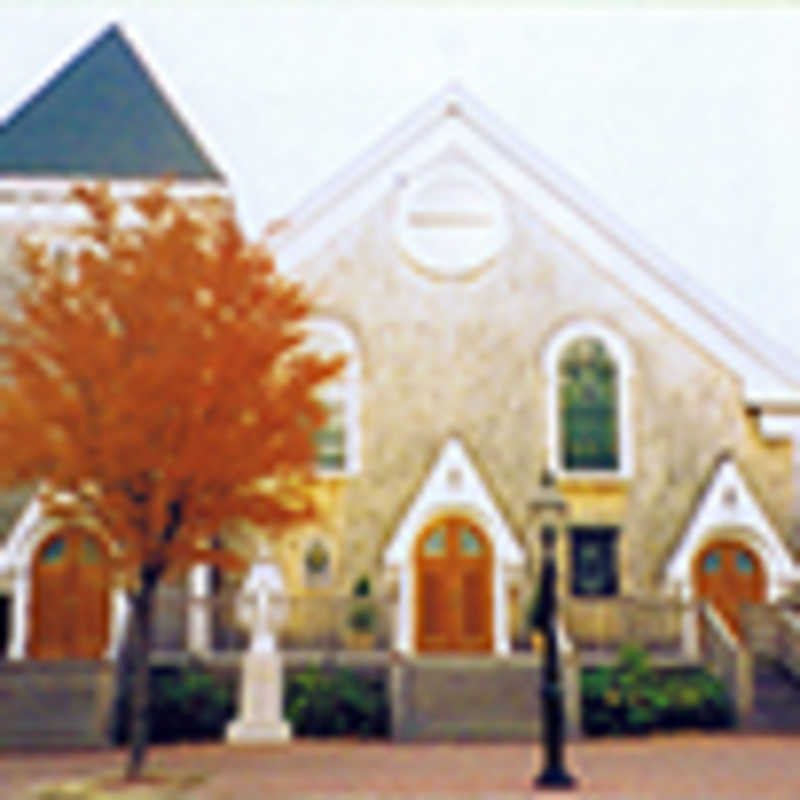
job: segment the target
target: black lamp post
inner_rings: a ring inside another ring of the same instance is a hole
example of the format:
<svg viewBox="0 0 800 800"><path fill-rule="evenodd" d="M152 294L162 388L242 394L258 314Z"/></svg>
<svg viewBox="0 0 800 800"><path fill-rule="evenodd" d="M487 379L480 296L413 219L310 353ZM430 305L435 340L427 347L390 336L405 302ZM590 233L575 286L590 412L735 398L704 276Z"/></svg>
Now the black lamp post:
<svg viewBox="0 0 800 800"><path fill-rule="evenodd" d="M540 533L542 549L542 566L535 613L535 626L544 633L545 651L544 671L541 689L542 715L543 719L542 738L545 760L544 770L534 779L534 788L572 788L577 782L566 770L563 763L564 741L564 715L563 692L560 680L559 658L557 639L557 580L556 561L554 552L558 527L567 511L567 503L556 487L553 475L546 470L542 475L539 492L529 506L540 524Z"/></svg>

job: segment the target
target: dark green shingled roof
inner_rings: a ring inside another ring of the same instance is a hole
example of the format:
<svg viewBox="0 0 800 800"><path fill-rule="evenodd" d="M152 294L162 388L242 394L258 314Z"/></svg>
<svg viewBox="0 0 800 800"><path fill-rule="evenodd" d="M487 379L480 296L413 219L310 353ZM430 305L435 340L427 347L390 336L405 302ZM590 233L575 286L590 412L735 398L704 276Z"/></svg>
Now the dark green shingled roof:
<svg viewBox="0 0 800 800"><path fill-rule="evenodd" d="M145 68L116 25L110 27L65 66L0 127L0 174L29 176L154 178L168 173L181 178L220 180L222 176L160 92Z"/></svg>

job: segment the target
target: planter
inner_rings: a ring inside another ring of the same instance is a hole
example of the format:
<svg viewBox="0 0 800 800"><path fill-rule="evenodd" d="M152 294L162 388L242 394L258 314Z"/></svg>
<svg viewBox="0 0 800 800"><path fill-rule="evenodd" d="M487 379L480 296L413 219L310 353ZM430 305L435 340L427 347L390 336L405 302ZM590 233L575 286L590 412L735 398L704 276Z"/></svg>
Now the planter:
<svg viewBox="0 0 800 800"><path fill-rule="evenodd" d="M358 650L371 650L375 648L376 637L374 632L370 631L363 631L349 630L346 635L346 644L349 649Z"/></svg>

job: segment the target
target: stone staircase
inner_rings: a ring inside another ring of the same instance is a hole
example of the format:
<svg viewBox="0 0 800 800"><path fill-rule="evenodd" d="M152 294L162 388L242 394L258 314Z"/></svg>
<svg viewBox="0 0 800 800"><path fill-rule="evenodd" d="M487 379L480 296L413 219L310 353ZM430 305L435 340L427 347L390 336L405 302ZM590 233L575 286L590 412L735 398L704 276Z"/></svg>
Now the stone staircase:
<svg viewBox="0 0 800 800"><path fill-rule="evenodd" d="M477 740L530 739L539 733L539 663L530 656L499 659L488 657L436 655L413 658L393 663L390 670L392 704L392 734L395 739L460 740Z"/></svg>
<svg viewBox="0 0 800 800"><path fill-rule="evenodd" d="M752 732L791 733L800 733L800 679L791 675L781 664L772 659L762 656L757 656L754 665L754 697L753 710L742 722L741 729Z"/></svg>
<svg viewBox="0 0 800 800"><path fill-rule="evenodd" d="M21 662L0 662L0 749L90 748L107 746L110 741L110 720L114 700L115 678L113 665L101 662L73 661L25 661Z"/></svg>

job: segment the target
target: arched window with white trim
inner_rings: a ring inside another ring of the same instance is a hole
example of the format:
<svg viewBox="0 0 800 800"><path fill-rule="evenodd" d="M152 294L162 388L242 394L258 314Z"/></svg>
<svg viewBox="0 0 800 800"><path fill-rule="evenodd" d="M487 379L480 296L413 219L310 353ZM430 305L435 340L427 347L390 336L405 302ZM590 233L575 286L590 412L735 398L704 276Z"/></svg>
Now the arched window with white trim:
<svg viewBox="0 0 800 800"><path fill-rule="evenodd" d="M304 324L309 333L302 347L313 351L324 357L345 356L346 364L338 376L326 382L319 390L319 397L329 412L326 421L314 434L317 470L322 474L352 474L360 468L359 394L360 364L358 349L355 339L348 329L337 321L326 319L311 319Z"/></svg>
<svg viewBox="0 0 800 800"><path fill-rule="evenodd" d="M600 476L627 477L632 471L630 392L631 359L627 346L618 334L594 322L580 321L562 328L549 343L545 355L545 367L548 379L548 458L550 468L557 474L583 474Z"/></svg>

